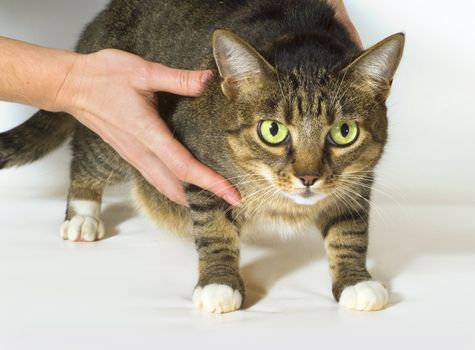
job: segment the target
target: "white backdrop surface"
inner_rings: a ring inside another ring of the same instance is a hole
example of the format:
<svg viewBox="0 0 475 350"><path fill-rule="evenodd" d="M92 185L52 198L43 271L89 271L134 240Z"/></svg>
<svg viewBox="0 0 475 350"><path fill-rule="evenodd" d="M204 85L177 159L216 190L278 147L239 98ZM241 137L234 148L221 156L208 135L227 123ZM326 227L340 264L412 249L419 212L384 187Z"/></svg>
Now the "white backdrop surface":
<svg viewBox="0 0 475 350"><path fill-rule="evenodd" d="M64 209L69 157L66 147L33 165L0 171L0 349L58 348L97 349L138 347L155 348L163 343L202 346L225 341L231 347L288 348L298 343L300 348L326 347L384 348L417 347L473 349L475 313L473 293L475 286L475 224L471 218L475 211L475 114L473 106L473 91L475 53L473 19L475 3L469 0L440 1L436 0L347 0L347 7L366 47L398 31L406 32L407 46L389 101L390 141L378 172L371 229L370 270L392 288L391 307L380 313L364 314L340 310L332 300L327 266L321 244L316 237L300 237L288 242L274 242L243 248L243 273L248 285L250 301L246 310L227 316L206 316L193 311L189 296L196 278L195 255L191 244L170 237L131 210L122 196L108 195L105 200L104 219L113 238L86 246L61 241L57 232ZM52 47L72 48L83 26L107 2L96 0L0 0L0 34ZM9 129L27 118L35 110L29 107L0 102L0 131Z"/></svg>

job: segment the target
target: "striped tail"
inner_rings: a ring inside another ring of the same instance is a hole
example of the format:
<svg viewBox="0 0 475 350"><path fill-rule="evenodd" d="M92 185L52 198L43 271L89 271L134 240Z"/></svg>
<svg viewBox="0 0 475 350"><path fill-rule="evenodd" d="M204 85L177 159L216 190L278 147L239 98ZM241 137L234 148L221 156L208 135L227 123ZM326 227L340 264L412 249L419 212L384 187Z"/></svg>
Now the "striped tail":
<svg viewBox="0 0 475 350"><path fill-rule="evenodd" d="M74 131L76 123L75 119L71 116L65 113L56 113L40 110L24 123L6 132L0 134L0 169L5 168L24 165L35 161L41 158L60 146Z"/></svg>

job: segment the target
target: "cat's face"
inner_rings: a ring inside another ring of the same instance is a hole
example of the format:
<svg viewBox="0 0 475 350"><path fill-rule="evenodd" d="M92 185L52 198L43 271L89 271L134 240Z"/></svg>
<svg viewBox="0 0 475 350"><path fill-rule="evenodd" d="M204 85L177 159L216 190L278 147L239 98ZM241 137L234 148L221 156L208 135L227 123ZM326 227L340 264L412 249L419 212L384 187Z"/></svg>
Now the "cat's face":
<svg viewBox="0 0 475 350"><path fill-rule="evenodd" d="M391 37L367 51L346 68L331 72L321 70L310 73L297 70L290 72L278 72L244 42L229 33L221 33L215 40L215 54L223 81L222 90L230 100L227 113L234 113L236 125L229 132L229 144L235 160L250 176L242 178L249 182L257 177L264 179L261 190L267 194L270 200L275 196L283 196L300 205L313 205L331 193L343 196L350 191L352 182L370 183L370 172L381 156L387 135L387 123L385 101L389 91L391 81L402 53L403 35ZM220 60L219 44L224 52L228 52L225 60Z"/></svg>

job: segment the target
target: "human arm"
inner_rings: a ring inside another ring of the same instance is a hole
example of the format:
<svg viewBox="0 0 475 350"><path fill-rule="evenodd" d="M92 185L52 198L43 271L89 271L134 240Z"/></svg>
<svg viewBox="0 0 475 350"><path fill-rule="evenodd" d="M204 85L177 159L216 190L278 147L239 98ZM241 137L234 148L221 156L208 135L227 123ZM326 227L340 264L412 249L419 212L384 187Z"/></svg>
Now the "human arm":
<svg viewBox="0 0 475 350"><path fill-rule="evenodd" d="M162 91L189 96L197 96L202 92L205 82L210 76L210 71L187 71L173 69L159 64L146 61L139 57L122 51L109 49L86 55L60 50L50 49L0 37L0 70L2 74L0 81L0 99L8 101L27 104L50 111L64 111L73 115L82 123L95 132L114 148L126 160L140 171L144 177L162 193L177 203L187 204L181 182L191 183L215 193L232 204L237 204L240 198L238 192L221 176L195 159L174 137L157 113L154 91Z"/></svg>
<svg viewBox="0 0 475 350"><path fill-rule="evenodd" d="M343 25L345 25L350 34L352 38L357 44L361 48L363 46L359 35L354 25L349 16L347 11L343 0L327 0L330 4L335 10L337 18L341 21Z"/></svg>

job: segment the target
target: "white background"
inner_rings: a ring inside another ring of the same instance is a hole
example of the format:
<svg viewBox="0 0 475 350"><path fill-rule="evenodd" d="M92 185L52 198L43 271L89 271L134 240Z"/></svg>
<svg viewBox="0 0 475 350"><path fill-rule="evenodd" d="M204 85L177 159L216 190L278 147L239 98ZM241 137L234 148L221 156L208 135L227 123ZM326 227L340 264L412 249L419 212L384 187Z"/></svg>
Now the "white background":
<svg viewBox="0 0 475 350"><path fill-rule="evenodd" d="M0 315L0 346L5 341L5 349L30 348L33 343L49 346L105 349L111 344L125 348L132 344L154 347L159 345L165 331L170 342L206 344L192 341L198 335L208 343L226 336L235 341L227 344L246 346L272 344L274 348L286 348L297 343L304 349L328 345L374 348L426 347L468 349L473 347L475 267L475 187L473 173L475 169L475 122L473 82L475 78L475 31L473 27L474 2L469 0L440 1L436 0L347 0L347 7L366 47L400 30L406 32L407 46L389 101L390 141L378 172L371 229L370 270L391 287L391 307L381 313L363 314L339 310L332 300L326 263L320 243L311 238L243 249L243 274L248 284L249 296L256 301L248 310L221 317L210 317L193 312L189 298L195 279L195 256L191 245L169 237L142 218L134 215L123 202L123 198L110 195L105 200L104 220L115 237L92 245L78 245L60 241L56 231L61 221L67 185L68 152L65 148L30 166L0 172ZM0 0L0 34L52 47L71 49L82 27L107 1L39 0ZM34 109L0 102L0 130L7 130L30 116ZM256 333L266 338L266 343L257 343ZM178 332L182 336L172 337L171 332Z"/></svg>

